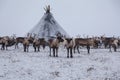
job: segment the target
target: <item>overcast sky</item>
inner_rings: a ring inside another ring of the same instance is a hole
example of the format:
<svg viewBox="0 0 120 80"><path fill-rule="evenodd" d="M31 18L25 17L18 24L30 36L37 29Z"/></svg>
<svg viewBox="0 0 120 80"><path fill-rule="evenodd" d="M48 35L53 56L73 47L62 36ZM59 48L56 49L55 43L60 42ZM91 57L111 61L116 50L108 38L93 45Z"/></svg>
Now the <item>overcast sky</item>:
<svg viewBox="0 0 120 80"><path fill-rule="evenodd" d="M66 32L72 36L75 36L79 34L82 35L101 35L105 34L107 36L111 36L115 35L116 36L120 36L120 0L0 0L0 36L6 35L10 35L15 34L18 36L23 36L33 28L39 21L44 14L45 11L44 11L43 7L50 4L52 9L51 12L56 20Z"/></svg>

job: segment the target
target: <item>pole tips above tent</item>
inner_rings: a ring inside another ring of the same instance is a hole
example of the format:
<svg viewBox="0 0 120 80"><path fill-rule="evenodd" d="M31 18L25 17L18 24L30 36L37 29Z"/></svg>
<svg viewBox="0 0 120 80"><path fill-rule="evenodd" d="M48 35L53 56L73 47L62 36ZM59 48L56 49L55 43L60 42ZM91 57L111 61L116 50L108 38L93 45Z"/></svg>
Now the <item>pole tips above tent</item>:
<svg viewBox="0 0 120 80"><path fill-rule="evenodd" d="M43 9L46 11L46 13L50 13L50 5L47 6Z"/></svg>

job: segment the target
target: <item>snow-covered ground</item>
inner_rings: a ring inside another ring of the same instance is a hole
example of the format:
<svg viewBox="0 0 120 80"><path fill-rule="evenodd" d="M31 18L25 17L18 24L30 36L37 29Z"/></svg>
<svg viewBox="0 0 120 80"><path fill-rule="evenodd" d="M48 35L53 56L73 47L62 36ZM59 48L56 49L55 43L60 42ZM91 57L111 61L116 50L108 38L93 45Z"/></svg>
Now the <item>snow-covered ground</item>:
<svg viewBox="0 0 120 80"><path fill-rule="evenodd" d="M59 50L59 57L49 57L49 50L48 48L44 50L42 48L40 52L34 52L33 48L31 46L29 52L23 52L23 51L22 47L18 49L14 49L14 47L10 47L7 51L1 51L0 49L0 80L120 80L120 49L118 52L114 52L110 53L108 49L92 49L90 55L88 55L86 49L82 49L80 50L81 52L80 54L76 53L72 59L70 58L66 58L66 50L61 48Z"/></svg>

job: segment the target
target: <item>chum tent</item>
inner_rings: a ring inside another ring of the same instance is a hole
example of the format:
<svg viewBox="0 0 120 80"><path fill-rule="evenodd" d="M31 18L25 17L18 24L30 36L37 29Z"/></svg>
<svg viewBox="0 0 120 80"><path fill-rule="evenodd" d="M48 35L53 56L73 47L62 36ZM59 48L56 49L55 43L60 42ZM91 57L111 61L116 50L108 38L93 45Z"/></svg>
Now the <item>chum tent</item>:
<svg viewBox="0 0 120 80"><path fill-rule="evenodd" d="M69 37L69 35L67 33L57 22L50 11L50 6L49 5L45 7L47 8L44 8L46 12L47 13L44 13L43 17L42 17L36 26L34 27L33 28L31 31L28 32L33 35L35 35L33 34L37 35L38 38L43 38L48 39L52 37L57 37L55 36L60 35L65 37Z"/></svg>

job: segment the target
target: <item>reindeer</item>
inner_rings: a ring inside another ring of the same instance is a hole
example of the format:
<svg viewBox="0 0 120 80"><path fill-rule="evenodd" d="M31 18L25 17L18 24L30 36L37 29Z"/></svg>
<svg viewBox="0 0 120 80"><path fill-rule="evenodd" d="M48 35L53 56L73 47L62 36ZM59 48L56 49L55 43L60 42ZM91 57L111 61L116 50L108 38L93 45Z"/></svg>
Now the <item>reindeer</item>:
<svg viewBox="0 0 120 80"><path fill-rule="evenodd" d="M17 37L15 41L16 41L15 45L15 49L18 48L18 44L21 43L23 43L25 37Z"/></svg>
<svg viewBox="0 0 120 80"><path fill-rule="evenodd" d="M24 38L23 45L24 48L24 52L28 52L29 46L30 43L28 38Z"/></svg>
<svg viewBox="0 0 120 80"><path fill-rule="evenodd" d="M115 53L117 51L118 43L119 43L118 39L112 39L109 44L110 48L110 52L112 52L111 48L113 47Z"/></svg>
<svg viewBox="0 0 120 80"><path fill-rule="evenodd" d="M40 46L44 47L42 48L45 49L46 43L45 39L43 38L38 39L40 40Z"/></svg>
<svg viewBox="0 0 120 80"><path fill-rule="evenodd" d="M86 46L88 53L89 55L90 51L90 46L94 46L95 44L93 39L89 38L75 38L75 42L74 51L75 54L75 48L77 48L78 53L80 53L79 48L79 46Z"/></svg>
<svg viewBox="0 0 120 80"><path fill-rule="evenodd" d="M72 49L73 49L75 44L73 39L71 38L65 38L64 41L65 46L67 50L67 58L70 58L68 57L73 58L73 56ZM69 57L69 55L70 55L70 56Z"/></svg>
<svg viewBox="0 0 120 80"><path fill-rule="evenodd" d="M9 47L15 45L16 41L15 43L15 39L11 39L7 40L7 41L5 45L6 47L6 51L8 46Z"/></svg>
<svg viewBox="0 0 120 80"><path fill-rule="evenodd" d="M96 37L91 39L95 40L94 41L94 46L92 47L97 48L101 48L102 44L102 42L100 38L101 37Z"/></svg>
<svg viewBox="0 0 120 80"><path fill-rule="evenodd" d="M120 48L120 39L118 37L118 48Z"/></svg>
<svg viewBox="0 0 120 80"><path fill-rule="evenodd" d="M48 56L51 56L51 49L53 49L53 55L54 57L58 57L58 50L60 42L61 42L65 41L61 38L63 37L57 37L54 39L49 39L48 42L50 50L50 55Z"/></svg>
<svg viewBox="0 0 120 80"><path fill-rule="evenodd" d="M105 48L107 48L108 47L110 51L111 52L112 52L111 48L113 48L115 53L117 50L117 48L119 44L119 39L117 39L113 37L102 37L102 40L104 44Z"/></svg>
<svg viewBox="0 0 120 80"><path fill-rule="evenodd" d="M39 52L41 50L39 49L41 45L43 48L44 50L45 48L46 42L44 38L40 38L38 39L34 39L33 44L34 50L36 53L36 48L37 48Z"/></svg>
<svg viewBox="0 0 120 80"><path fill-rule="evenodd" d="M16 43L14 38L11 38L7 36L3 37L0 39L1 46L2 44L1 50L5 50L5 47L7 51L7 47L8 47L12 46Z"/></svg>
<svg viewBox="0 0 120 80"><path fill-rule="evenodd" d="M110 48L110 44L113 40L113 37L101 37L102 43L103 43L105 48Z"/></svg>
<svg viewBox="0 0 120 80"><path fill-rule="evenodd" d="M34 50L36 53L36 48L37 48L39 52L40 50L39 51L40 45L40 40L38 39L34 39L33 44Z"/></svg>
<svg viewBox="0 0 120 80"><path fill-rule="evenodd" d="M0 37L0 38L1 50L5 50L5 46L6 40L5 41L4 37Z"/></svg>

